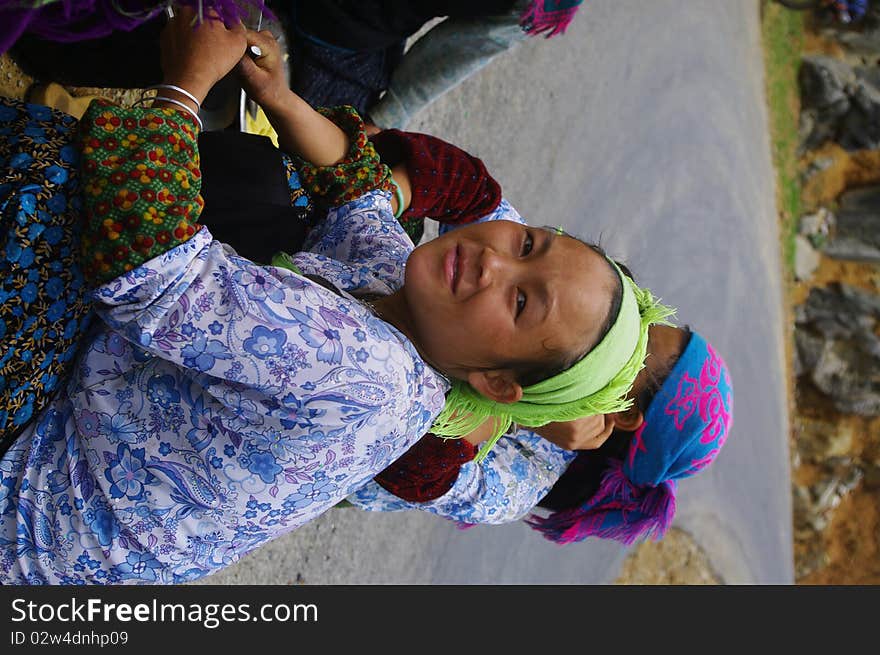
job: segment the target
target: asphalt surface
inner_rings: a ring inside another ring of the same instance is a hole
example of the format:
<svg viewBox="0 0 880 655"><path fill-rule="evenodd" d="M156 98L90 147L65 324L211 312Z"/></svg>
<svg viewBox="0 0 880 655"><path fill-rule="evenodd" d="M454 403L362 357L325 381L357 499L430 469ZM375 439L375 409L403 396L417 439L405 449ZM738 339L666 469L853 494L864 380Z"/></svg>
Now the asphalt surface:
<svg viewBox="0 0 880 655"><path fill-rule="evenodd" d="M788 584L793 582L790 479L780 257L764 90L757 0L703 0L685 4L671 0L591 0L584 5L566 35L550 40L534 39L506 54L417 116L408 129L436 134L480 156L503 186L506 196L532 224L560 224L586 239L599 240L609 253L629 264L639 281L679 309L679 319L709 339L730 365L735 388L734 428L714 466L680 484L675 525L687 531L707 553L716 574L728 584ZM552 545L522 524L459 530L444 520L421 513L370 514L354 509L334 509L314 522L259 549L204 583L409 584L610 583L618 576L626 549L600 540L564 547Z"/></svg>

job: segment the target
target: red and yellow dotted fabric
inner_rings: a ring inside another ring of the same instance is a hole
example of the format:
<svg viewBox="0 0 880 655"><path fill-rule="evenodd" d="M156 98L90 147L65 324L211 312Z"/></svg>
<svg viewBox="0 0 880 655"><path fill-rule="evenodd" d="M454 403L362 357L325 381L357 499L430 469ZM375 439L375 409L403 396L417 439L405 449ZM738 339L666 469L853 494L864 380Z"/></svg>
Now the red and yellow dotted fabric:
<svg viewBox="0 0 880 655"><path fill-rule="evenodd" d="M379 189L393 192L390 169L381 162L378 154L366 135L364 123L353 106L344 106L317 109L321 113L344 131L350 139L351 145L348 153L345 158L334 166L317 167L291 154L291 156L299 172L300 179L305 189L316 203L324 207L335 207L351 201L372 190Z"/></svg>
<svg viewBox="0 0 880 655"><path fill-rule="evenodd" d="M201 228L197 221L204 203L200 195L200 178L196 125L192 118L174 109L146 108L123 108L97 99L90 106L80 124L81 169L86 223L83 238L83 266L87 281L97 284L113 279L191 238Z"/></svg>
<svg viewBox="0 0 880 655"><path fill-rule="evenodd" d="M102 100L95 100L81 120L78 138L82 154L80 166L86 223L83 238L83 267L87 282L100 285L125 273L191 238L201 227L197 221L204 204L200 191L201 180L195 121L185 113L171 108L123 108ZM390 169L381 163L379 157L366 135L363 122L353 108L345 106L319 110L350 136L351 146L345 158L334 166L318 167L292 155L304 188L325 206L339 206L375 189L392 190Z"/></svg>

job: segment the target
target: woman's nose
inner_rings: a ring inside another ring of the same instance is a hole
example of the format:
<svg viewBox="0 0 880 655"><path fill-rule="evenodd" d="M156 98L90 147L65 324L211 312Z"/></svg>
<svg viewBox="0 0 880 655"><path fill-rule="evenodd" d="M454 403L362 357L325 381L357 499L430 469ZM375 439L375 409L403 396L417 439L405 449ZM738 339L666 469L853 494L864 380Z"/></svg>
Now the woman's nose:
<svg viewBox="0 0 880 655"><path fill-rule="evenodd" d="M509 258L490 247L485 247L480 260L480 270L478 280L478 287L484 288L502 279L510 267L510 263Z"/></svg>

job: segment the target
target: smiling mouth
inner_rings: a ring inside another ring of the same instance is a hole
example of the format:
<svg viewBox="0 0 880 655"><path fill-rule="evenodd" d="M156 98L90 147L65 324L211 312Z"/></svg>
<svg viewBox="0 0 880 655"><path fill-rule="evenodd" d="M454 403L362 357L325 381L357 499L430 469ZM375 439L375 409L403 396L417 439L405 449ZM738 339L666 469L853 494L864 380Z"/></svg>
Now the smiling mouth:
<svg viewBox="0 0 880 655"><path fill-rule="evenodd" d="M445 270L446 274L452 294L454 295L456 291L459 278L459 266L460 264L459 249L457 245L453 248L449 250L445 259Z"/></svg>

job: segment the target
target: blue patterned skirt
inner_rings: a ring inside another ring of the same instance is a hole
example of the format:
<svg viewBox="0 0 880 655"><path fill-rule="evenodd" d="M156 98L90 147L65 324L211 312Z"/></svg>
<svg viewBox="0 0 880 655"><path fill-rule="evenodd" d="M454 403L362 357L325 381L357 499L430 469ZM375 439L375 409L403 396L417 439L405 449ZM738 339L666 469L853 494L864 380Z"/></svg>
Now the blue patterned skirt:
<svg viewBox="0 0 880 655"><path fill-rule="evenodd" d="M72 142L77 119L43 106L31 105L0 97L0 272L0 454L12 443L19 432L48 402L59 389L71 368L77 343L91 316L79 260L80 202L77 178L78 155Z"/></svg>

